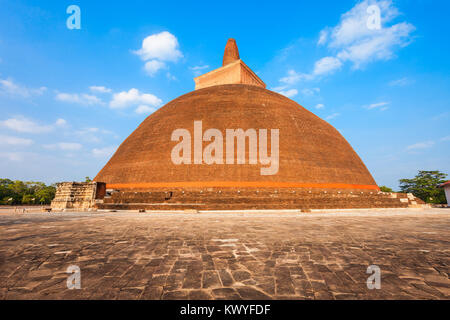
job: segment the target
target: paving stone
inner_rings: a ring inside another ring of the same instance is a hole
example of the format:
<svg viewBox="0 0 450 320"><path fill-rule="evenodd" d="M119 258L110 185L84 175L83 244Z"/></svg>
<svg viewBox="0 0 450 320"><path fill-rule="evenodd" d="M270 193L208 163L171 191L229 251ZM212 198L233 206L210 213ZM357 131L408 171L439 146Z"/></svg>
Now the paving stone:
<svg viewBox="0 0 450 320"><path fill-rule="evenodd" d="M144 290L140 298L142 299L149 300L157 300L161 299L163 291L163 288L161 287L149 287L147 286Z"/></svg>
<svg viewBox="0 0 450 320"><path fill-rule="evenodd" d="M165 292L162 297L163 300L187 300L188 298L188 291L171 291L169 292Z"/></svg>
<svg viewBox="0 0 450 320"><path fill-rule="evenodd" d="M186 289L200 289L201 287L201 282L202 276L201 272L202 270L202 266L198 264L189 264L186 272L183 284L183 288Z"/></svg>
<svg viewBox="0 0 450 320"><path fill-rule="evenodd" d="M276 268L275 272L276 284L276 291L277 295L293 295L296 293L295 292L292 279L290 273L290 271L288 267L278 267L280 268Z"/></svg>
<svg viewBox="0 0 450 320"><path fill-rule="evenodd" d="M243 270L235 270L237 271L232 271L232 275L235 280L236 281L241 282L245 280L247 280L251 278L251 273L247 271Z"/></svg>
<svg viewBox="0 0 450 320"><path fill-rule="evenodd" d="M224 287L228 287L232 285L234 281L231 275L227 270L222 269L218 271L220 272L219 273L222 284Z"/></svg>
<svg viewBox="0 0 450 320"><path fill-rule="evenodd" d="M203 273L202 288L204 288L221 287L221 285L219 277L216 271L206 271Z"/></svg>
<svg viewBox="0 0 450 320"><path fill-rule="evenodd" d="M450 299L449 261L450 211L445 209L352 211L347 213L313 213L306 215L291 213L207 213L197 214L163 213L140 214L128 212L112 213L29 213L19 216L4 212L0 207L0 299L272 299ZM381 290L368 290L366 282L368 265L378 265L381 270ZM67 290L67 270L71 264L81 268L81 290Z"/></svg>
<svg viewBox="0 0 450 320"><path fill-rule="evenodd" d="M211 300L212 298L212 297L208 292L201 290L191 290L193 291L189 291L188 298L190 300Z"/></svg>
<svg viewBox="0 0 450 320"><path fill-rule="evenodd" d="M242 299L241 297L234 288L217 288L219 289L214 289L213 288L212 293L215 299L235 300L239 300Z"/></svg>
<svg viewBox="0 0 450 320"><path fill-rule="evenodd" d="M262 292L251 287L237 287L236 289L241 297L245 300L266 300L271 299L271 297Z"/></svg>

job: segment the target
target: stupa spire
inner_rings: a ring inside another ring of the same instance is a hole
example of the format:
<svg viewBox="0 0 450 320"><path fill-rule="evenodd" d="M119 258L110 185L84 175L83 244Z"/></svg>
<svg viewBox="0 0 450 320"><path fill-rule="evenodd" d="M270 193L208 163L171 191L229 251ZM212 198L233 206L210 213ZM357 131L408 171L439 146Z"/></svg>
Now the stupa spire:
<svg viewBox="0 0 450 320"><path fill-rule="evenodd" d="M207 73L194 78L196 90L212 86L231 84L241 84L258 86L266 89L265 83L241 60L239 54L235 39L231 38L227 42L223 58L223 66L217 69L210 71Z"/></svg>
<svg viewBox="0 0 450 320"><path fill-rule="evenodd" d="M225 66L235 61L240 59L237 45L235 39L231 38L227 40L227 43L225 49L223 60L223 66Z"/></svg>

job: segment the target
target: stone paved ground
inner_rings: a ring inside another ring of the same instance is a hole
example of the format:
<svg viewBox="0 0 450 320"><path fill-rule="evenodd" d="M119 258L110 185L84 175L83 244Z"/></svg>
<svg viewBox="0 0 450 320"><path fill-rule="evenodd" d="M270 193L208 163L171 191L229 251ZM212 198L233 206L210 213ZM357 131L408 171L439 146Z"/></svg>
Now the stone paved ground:
<svg viewBox="0 0 450 320"><path fill-rule="evenodd" d="M393 209L334 213L199 213L74 213L54 214L42 213L14 214L0 210L0 299L6 299L296 299L450 299L449 267L450 263L450 209L402 210ZM67 290L65 270L70 264L81 267L81 290ZM381 290L368 290L366 284L368 265L377 264L381 269Z"/></svg>

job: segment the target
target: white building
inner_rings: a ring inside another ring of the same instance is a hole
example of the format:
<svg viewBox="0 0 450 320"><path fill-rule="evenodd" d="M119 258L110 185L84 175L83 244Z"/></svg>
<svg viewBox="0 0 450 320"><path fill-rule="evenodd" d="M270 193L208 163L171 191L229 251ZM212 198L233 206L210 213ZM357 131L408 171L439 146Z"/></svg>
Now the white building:
<svg viewBox="0 0 450 320"><path fill-rule="evenodd" d="M444 188L445 193L447 201L447 204L450 208L450 181L448 181L440 185L440 187Z"/></svg>

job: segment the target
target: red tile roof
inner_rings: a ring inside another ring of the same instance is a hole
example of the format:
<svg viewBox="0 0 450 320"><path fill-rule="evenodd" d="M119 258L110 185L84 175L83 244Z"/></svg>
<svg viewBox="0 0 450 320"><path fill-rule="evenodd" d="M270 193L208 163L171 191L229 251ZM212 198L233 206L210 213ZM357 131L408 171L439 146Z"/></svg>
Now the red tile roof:
<svg viewBox="0 0 450 320"><path fill-rule="evenodd" d="M450 181L448 181L440 185L439 186L439 187L443 187L442 188L446 186L450 186Z"/></svg>

